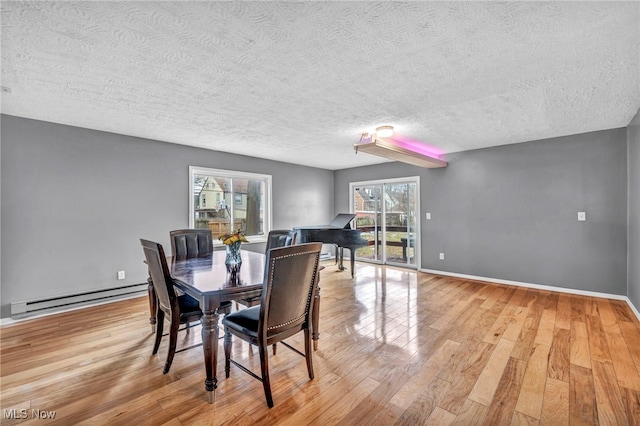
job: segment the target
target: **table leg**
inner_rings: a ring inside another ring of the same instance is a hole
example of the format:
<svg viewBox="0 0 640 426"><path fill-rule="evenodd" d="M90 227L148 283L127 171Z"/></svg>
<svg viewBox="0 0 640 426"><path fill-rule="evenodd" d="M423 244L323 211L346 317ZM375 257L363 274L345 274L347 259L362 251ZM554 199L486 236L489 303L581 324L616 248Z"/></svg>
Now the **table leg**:
<svg viewBox="0 0 640 426"><path fill-rule="evenodd" d="M315 294L313 302L312 323L312 333L313 347L314 351L318 349L319 331L319 324L320 302L320 287L318 286Z"/></svg>
<svg viewBox="0 0 640 426"><path fill-rule="evenodd" d="M317 273L316 279L317 283L316 291L314 297L312 309L312 331L313 349L315 352L318 348L319 334L319 325L320 303L320 290L321 290L319 285L320 281L320 271L324 269L324 266L319 266Z"/></svg>
<svg viewBox="0 0 640 426"><path fill-rule="evenodd" d="M155 333L156 327L157 302L157 300L151 277L148 277L148 293L150 313L150 317L149 321L151 328L152 333Z"/></svg>
<svg viewBox="0 0 640 426"><path fill-rule="evenodd" d="M201 319L202 327L202 337L204 358L206 373L205 386L209 403L215 402L215 391L217 387L217 360L218 338L218 322L219 318L217 311L204 313Z"/></svg>

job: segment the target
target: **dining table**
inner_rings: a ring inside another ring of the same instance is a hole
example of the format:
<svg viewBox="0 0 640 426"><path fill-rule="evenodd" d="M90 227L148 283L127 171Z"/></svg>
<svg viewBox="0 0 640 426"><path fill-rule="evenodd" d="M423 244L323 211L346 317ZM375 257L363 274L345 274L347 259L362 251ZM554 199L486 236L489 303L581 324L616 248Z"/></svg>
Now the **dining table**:
<svg viewBox="0 0 640 426"><path fill-rule="evenodd" d="M242 263L238 269L228 268L225 264L226 254L225 250L216 250L205 255L196 257L184 258L172 256L167 258L170 271L175 286L183 292L198 300L203 314L201 318L202 343L206 375L205 386L209 403L214 403L217 384L218 340L219 336L219 319L218 309L223 302L236 300L259 296L262 291L265 269L266 256L262 253L250 251L242 249L241 254ZM317 350L319 335L318 328L320 300L319 286L313 301L312 314L312 335L314 350Z"/></svg>

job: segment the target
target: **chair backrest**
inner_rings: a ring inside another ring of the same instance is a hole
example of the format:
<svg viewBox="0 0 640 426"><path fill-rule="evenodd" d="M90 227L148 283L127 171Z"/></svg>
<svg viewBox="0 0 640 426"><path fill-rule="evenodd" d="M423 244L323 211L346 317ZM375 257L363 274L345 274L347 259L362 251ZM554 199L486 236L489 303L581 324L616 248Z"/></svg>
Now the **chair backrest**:
<svg viewBox="0 0 640 426"><path fill-rule="evenodd" d="M273 230L269 232L267 239L266 251L267 251L273 248L288 246L295 244L295 239L296 235L295 231L289 230Z"/></svg>
<svg viewBox="0 0 640 426"><path fill-rule="evenodd" d="M170 231L170 235L172 254L173 256L188 257L193 257L209 253L213 251L212 232L207 229L183 229Z"/></svg>
<svg viewBox="0 0 640 426"><path fill-rule="evenodd" d="M259 334L261 338L295 329L300 330L304 325L309 326L311 319L312 302L317 284L318 266L322 243L309 243L271 249L267 251L259 321Z"/></svg>
<svg viewBox="0 0 640 426"><path fill-rule="evenodd" d="M176 296L165 255L162 245L148 240L140 239L144 251L145 257L158 301L159 307L166 312L171 312L172 300L176 300Z"/></svg>

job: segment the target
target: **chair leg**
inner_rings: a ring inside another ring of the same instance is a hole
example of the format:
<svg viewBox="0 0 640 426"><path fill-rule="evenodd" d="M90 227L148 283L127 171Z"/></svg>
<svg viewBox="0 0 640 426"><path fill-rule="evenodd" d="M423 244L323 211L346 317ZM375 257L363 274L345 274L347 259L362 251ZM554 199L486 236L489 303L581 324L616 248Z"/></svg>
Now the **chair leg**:
<svg viewBox="0 0 640 426"><path fill-rule="evenodd" d="M259 345L262 378L263 386L268 407L271 408L274 406L271 391L268 363L268 347L261 345Z"/></svg>
<svg viewBox="0 0 640 426"><path fill-rule="evenodd" d="M177 339L178 331L180 324L176 319L172 318L170 323L169 342L169 346L167 356L167 358L163 372L163 374L167 374L170 368L174 357L177 344Z"/></svg>
<svg viewBox="0 0 640 426"><path fill-rule="evenodd" d="M232 346L232 338L230 333L227 327L225 327L224 332L224 342L225 364L225 377L229 379L230 373L230 358Z"/></svg>
<svg viewBox="0 0 640 426"><path fill-rule="evenodd" d="M161 309L157 309L156 314L156 335L152 354L157 354L163 333L164 319L164 313Z"/></svg>
<svg viewBox="0 0 640 426"><path fill-rule="evenodd" d="M276 355L277 345L278 344L273 344L272 348L273 350L273 355Z"/></svg>
<svg viewBox="0 0 640 426"><path fill-rule="evenodd" d="M155 332L156 328L157 312L157 297L153 286L153 282L150 276L147 280L148 286L148 295L150 311L150 318L149 322L150 322L152 332Z"/></svg>
<svg viewBox="0 0 640 426"><path fill-rule="evenodd" d="M308 328L304 330L305 346L305 355L307 366L309 377L310 379L314 379L312 356L313 351L312 348L312 343L311 334Z"/></svg>

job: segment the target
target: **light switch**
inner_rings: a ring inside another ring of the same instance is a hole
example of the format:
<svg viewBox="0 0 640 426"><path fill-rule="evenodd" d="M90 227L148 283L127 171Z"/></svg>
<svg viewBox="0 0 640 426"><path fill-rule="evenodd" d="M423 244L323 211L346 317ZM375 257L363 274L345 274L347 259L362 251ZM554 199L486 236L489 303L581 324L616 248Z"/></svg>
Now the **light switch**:
<svg viewBox="0 0 640 426"><path fill-rule="evenodd" d="M426 220L430 220L431 218L431 214L432 213L428 212L426 214Z"/></svg>
<svg viewBox="0 0 640 426"><path fill-rule="evenodd" d="M578 221L586 221L586 212L579 212L577 213L578 217Z"/></svg>

